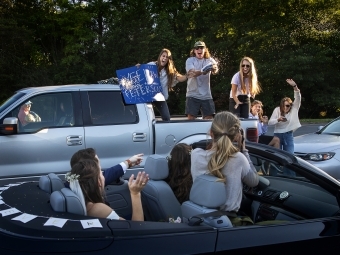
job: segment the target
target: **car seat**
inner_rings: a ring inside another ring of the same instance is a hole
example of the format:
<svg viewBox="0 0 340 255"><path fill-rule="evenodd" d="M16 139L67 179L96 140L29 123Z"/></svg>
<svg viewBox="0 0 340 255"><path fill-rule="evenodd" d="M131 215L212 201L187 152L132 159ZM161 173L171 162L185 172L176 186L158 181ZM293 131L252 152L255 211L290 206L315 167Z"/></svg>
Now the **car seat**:
<svg viewBox="0 0 340 255"><path fill-rule="evenodd" d="M50 203L54 211L59 212L65 212L82 215L86 215L86 208L83 207L81 202L78 196L71 190L67 188L62 188L61 190L53 192L50 197Z"/></svg>
<svg viewBox="0 0 340 255"><path fill-rule="evenodd" d="M190 191L189 201L185 201L181 206L181 209L184 223L190 223L194 217L197 217L198 223L204 223L204 224L219 228L224 227L232 227L232 224L227 216L218 210L226 201L226 193L225 186L224 182L218 181L220 180L216 177L208 174L204 174L197 177L196 178Z"/></svg>
<svg viewBox="0 0 340 255"><path fill-rule="evenodd" d="M61 102L60 106L61 108L61 113L62 115L59 120L57 124L57 126L73 126L74 119L73 118L73 113L72 102L68 100L64 100L66 101Z"/></svg>
<svg viewBox="0 0 340 255"><path fill-rule="evenodd" d="M41 176L39 180L39 187L43 190L50 194L54 191L60 190L63 188L65 188L64 182L55 174L53 173L51 173L45 176Z"/></svg>
<svg viewBox="0 0 340 255"><path fill-rule="evenodd" d="M169 172L168 165L166 158L159 155L155 154L149 156L146 160L144 168L145 172L148 174L150 179L142 191L142 200L144 213L146 221L164 221L168 222L170 218L177 219L177 217L183 218L182 217L180 205L178 201L169 185L164 181L168 176Z"/></svg>

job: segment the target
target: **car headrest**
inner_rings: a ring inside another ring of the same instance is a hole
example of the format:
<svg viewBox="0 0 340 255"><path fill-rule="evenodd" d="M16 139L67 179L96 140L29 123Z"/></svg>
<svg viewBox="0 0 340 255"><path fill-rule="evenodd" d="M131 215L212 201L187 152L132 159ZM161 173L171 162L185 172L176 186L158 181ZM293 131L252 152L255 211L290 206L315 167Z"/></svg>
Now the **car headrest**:
<svg viewBox="0 0 340 255"><path fill-rule="evenodd" d="M203 174L196 177L190 192L190 201L196 204L209 208L215 208L219 207L224 204L227 198L226 195L225 183L219 180L219 178L208 174Z"/></svg>
<svg viewBox="0 0 340 255"><path fill-rule="evenodd" d="M51 194L52 192L60 190L63 188L65 188L65 186L63 182L56 174L52 173L49 174L45 176L41 176L39 180L39 187L43 190Z"/></svg>
<svg viewBox="0 0 340 255"><path fill-rule="evenodd" d="M167 178L169 173L168 164L167 159L163 156L155 154L154 154L147 157L144 167L144 171L148 174L149 174L149 178L152 180L163 180Z"/></svg>
<svg viewBox="0 0 340 255"><path fill-rule="evenodd" d="M71 190L67 188L63 188L59 191L55 191L51 194L50 199L50 203L52 207L53 210L57 212L67 212L75 214L84 215L85 215L86 209L87 208L83 208L82 204L78 196Z"/></svg>

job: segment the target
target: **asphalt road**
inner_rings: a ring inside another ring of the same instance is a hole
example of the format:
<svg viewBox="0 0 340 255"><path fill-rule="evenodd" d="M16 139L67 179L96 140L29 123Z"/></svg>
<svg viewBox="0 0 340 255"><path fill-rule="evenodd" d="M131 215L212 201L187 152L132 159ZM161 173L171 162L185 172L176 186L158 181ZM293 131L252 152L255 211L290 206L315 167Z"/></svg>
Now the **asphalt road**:
<svg viewBox="0 0 340 255"><path fill-rule="evenodd" d="M310 133L313 133L317 131L319 126L323 126L325 124L304 124L306 125L301 125L303 126L299 128L293 133L294 137L297 136ZM273 135L274 126L269 126L266 135Z"/></svg>

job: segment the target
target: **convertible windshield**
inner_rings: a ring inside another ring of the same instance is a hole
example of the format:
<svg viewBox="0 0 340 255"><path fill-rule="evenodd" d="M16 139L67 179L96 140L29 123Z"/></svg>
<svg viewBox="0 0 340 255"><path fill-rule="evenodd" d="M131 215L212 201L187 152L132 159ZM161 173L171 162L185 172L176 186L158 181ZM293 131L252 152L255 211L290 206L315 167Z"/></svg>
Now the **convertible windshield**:
<svg viewBox="0 0 340 255"><path fill-rule="evenodd" d="M0 114L7 108L15 102L20 98L24 96L25 94L26 93L18 92L8 99L3 103L1 104L0 109Z"/></svg>
<svg viewBox="0 0 340 255"><path fill-rule="evenodd" d="M320 133L327 134L329 134L340 135L340 118L337 119L330 123L321 130Z"/></svg>

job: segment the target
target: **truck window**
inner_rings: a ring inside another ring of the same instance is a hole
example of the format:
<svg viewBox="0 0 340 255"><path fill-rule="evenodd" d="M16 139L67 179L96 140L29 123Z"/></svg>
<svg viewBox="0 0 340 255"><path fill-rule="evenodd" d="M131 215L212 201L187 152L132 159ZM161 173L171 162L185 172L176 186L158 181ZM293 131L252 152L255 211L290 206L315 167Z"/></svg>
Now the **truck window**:
<svg viewBox="0 0 340 255"><path fill-rule="evenodd" d="M130 124L138 122L138 116L135 105L126 105L123 100L121 93L118 91L96 91L94 92L89 92L90 109L92 124L95 125L101 125L124 124Z"/></svg>
<svg viewBox="0 0 340 255"><path fill-rule="evenodd" d="M27 100L23 103L18 106L8 114L4 117L18 117L18 133L34 133L44 128L71 126L74 126L72 97L71 93L52 93L50 94L44 94L33 97ZM30 107L25 107L27 105Z"/></svg>

